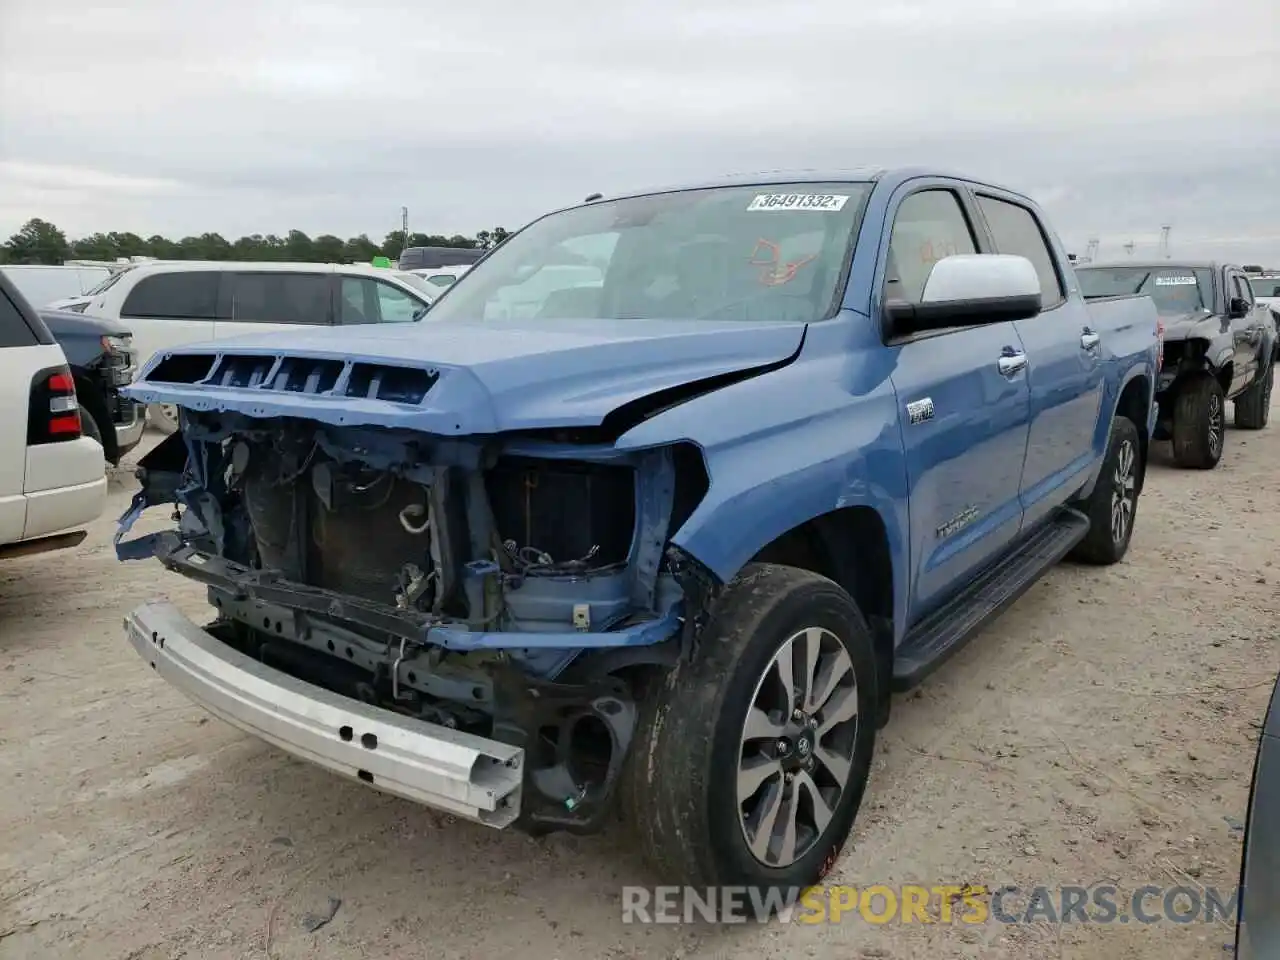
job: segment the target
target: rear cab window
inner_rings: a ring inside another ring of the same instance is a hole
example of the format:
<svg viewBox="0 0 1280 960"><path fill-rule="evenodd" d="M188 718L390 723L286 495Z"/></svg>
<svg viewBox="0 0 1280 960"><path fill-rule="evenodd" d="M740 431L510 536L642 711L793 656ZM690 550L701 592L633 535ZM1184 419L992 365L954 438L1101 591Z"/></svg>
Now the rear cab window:
<svg viewBox="0 0 1280 960"><path fill-rule="evenodd" d="M121 310L121 316L127 318L148 318L186 320L212 320L216 318L221 272L214 270L158 273L141 278L127 295Z"/></svg>
<svg viewBox="0 0 1280 960"><path fill-rule="evenodd" d="M23 312L8 291L0 290L0 348L23 347L35 346L45 342L36 334L23 316Z"/></svg>
<svg viewBox="0 0 1280 960"><path fill-rule="evenodd" d="M1065 302L1065 293L1056 262L1042 226L1029 208L1016 203L978 193L976 200L989 229L997 252L1001 254L1022 256L1032 263L1039 277L1043 312L1051 309Z"/></svg>

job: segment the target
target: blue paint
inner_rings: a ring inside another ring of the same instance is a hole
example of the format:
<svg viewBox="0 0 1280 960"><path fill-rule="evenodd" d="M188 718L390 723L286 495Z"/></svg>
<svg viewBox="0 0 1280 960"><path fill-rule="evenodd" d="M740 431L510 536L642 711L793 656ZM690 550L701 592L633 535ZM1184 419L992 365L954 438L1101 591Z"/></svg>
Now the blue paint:
<svg viewBox="0 0 1280 960"><path fill-rule="evenodd" d="M326 451L408 472L416 442L430 463L478 462L479 444L456 438L493 438L509 454L629 463L637 469L637 525L626 573L602 577L527 579L507 590L508 605L523 609L511 631L479 632L448 624L430 627L425 639L450 649L523 649L563 664L574 650L656 643L676 633L682 613L678 587L657 567L675 479L668 449L684 441L700 450L710 481L708 492L670 540L721 580L729 580L768 543L802 523L841 510L868 511L883 525L891 562L895 637L957 592L980 567L1007 550L1055 508L1088 493L1096 482L1115 410L1127 385L1142 377L1142 409L1151 410L1156 355L1155 312L1148 300L1085 305L1059 239L1047 230L1065 290L1065 302L1027 321L994 323L888 344L881 323L888 237L898 205L919 187L980 192L1021 204L1049 223L1036 203L1001 188L925 170L759 174L697 185L873 181L854 242L840 308L831 319L811 324L641 320L459 321L301 331L181 349L170 353L260 355L278 371L287 357L343 362L330 391L313 394L275 390L270 375L251 387L163 384L149 379L165 357L152 359L128 393L140 401L175 403L195 411L227 411L226 431L266 418L297 417L317 422ZM599 426L618 406L667 388L771 365L775 369L686 400L644 419L614 442L587 446L502 435L520 431ZM418 369L436 378L418 404L343 395L357 362ZM998 373L996 360L1012 352L1026 352L1029 366L1010 378ZM934 419L909 425L905 405L927 397L934 401ZM586 603L593 623L587 633L567 631L571 606ZM980 252L998 252L980 215L974 223ZM1102 337L1096 354L1083 354L1079 340L1086 328ZM1138 426L1152 429L1154 412Z"/></svg>

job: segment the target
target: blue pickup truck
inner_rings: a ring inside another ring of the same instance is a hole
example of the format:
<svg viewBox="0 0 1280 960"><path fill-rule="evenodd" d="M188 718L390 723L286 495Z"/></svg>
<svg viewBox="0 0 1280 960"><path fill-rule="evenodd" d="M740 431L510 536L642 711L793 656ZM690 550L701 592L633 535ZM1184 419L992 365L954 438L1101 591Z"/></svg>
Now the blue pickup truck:
<svg viewBox="0 0 1280 960"><path fill-rule="evenodd" d="M153 558L206 586L217 617L199 627L166 602L143 603L125 619L127 638L158 674L218 716L296 755L384 790L501 829L593 831L619 810L668 881L794 891L826 875L852 827L893 691L915 685L1061 558L1115 564L1127 551L1144 476L1159 360L1156 308L1146 296L1085 301L1060 243L1033 201L995 186L923 170L748 178L591 201L541 217L481 260L413 326L306 331L179 348L152 358L129 391L139 402L176 404L183 428L140 461L141 488L116 537L121 559ZM124 539L147 506L177 503L177 529Z"/></svg>

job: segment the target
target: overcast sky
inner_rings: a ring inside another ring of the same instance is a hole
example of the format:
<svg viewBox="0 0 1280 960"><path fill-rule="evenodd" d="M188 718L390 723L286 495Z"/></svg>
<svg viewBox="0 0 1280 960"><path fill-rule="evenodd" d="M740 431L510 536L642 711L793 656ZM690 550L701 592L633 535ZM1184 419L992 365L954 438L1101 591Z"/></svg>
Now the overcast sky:
<svg viewBox="0 0 1280 960"><path fill-rule="evenodd" d="M467 234L499 224L514 229L545 210L592 193L763 169L899 164L941 165L1023 189L1045 204L1072 250L1097 235L1104 253L1153 252L1162 224L1171 224L1173 252L1280 265L1280 10L1275 0L1242 0L1217 7L1204 0L662 0L592 3L585 0L307 0L128 0L0 0L0 240L34 215L53 221L72 237L112 229L164 235L308 232L383 237L409 207L411 230Z"/></svg>

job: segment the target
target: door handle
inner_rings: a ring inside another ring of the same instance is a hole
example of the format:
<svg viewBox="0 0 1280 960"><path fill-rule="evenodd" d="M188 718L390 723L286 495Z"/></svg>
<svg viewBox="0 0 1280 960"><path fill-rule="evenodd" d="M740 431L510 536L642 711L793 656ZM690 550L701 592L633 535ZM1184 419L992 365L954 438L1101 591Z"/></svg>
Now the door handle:
<svg viewBox="0 0 1280 960"><path fill-rule="evenodd" d="M998 360L998 368L1000 373L1005 377L1010 378L1025 368L1028 362L1026 354L1021 352L1016 353L1011 353L1001 356Z"/></svg>
<svg viewBox="0 0 1280 960"><path fill-rule="evenodd" d="M1082 333L1080 342L1083 350L1090 351L1095 349L1099 346L1101 338L1100 335L1087 328Z"/></svg>

